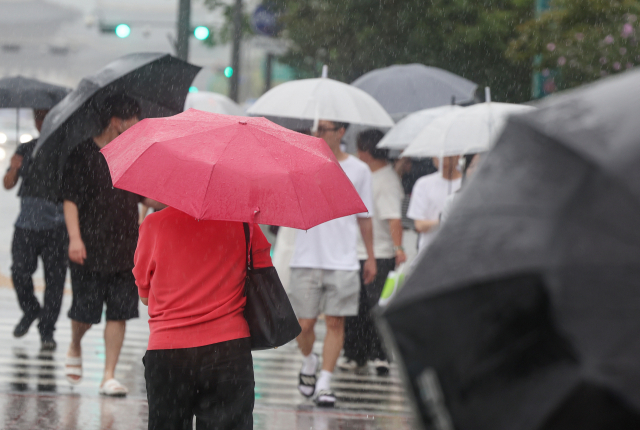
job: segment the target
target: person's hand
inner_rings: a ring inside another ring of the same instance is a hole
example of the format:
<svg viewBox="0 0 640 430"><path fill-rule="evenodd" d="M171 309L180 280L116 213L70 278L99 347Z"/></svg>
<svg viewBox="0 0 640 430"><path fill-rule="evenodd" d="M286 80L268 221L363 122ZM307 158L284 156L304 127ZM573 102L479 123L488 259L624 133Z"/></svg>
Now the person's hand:
<svg viewBox="0 0 640 430"><path fill-rule="evenodd" d="M365 286L373 282L377 273L377 266L375 258L368 258L365 262L363 269L363 279Z"/></svg>
<svg viewBox="0 0 640 430"><path fill-rule="evenodd" d="M18 154L14 154L11 159L10 164L10 169L16 171L20 169L22 165L23 161L23 156L22 156Z"/></svg>
<svg viewBox="0 0 640 430"><path fill-rule="evenodd" d="M407 258L405 253L403 249L397 249L396 252L395 262L396 268L403 263L407 261Z"/></svg>
<svg viewBox="0 0 640 430"><path fill-rule="evenodd" d="M83 265L86 258L86 249L82 239L78 238L76 239L71 239L69 245L69 251L68 249L69 258L72 262Z"/></svg>

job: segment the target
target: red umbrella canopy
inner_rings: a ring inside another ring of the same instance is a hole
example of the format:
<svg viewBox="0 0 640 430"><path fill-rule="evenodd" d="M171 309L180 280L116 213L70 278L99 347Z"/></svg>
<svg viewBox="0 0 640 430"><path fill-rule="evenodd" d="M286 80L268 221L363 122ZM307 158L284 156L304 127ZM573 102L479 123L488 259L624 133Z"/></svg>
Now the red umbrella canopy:
<svg viewBox="0 0 640 430"><path fill-rule="evenodd" d="M250 118L210 113L191 109L172 117L144 119L114 140L101 150L108 164L114 186L153 199L203 220L225 220L285 226L301 229L308 229L329 220L367 211L366 207L326 143L321 139L290 131L263 118Z"/></svg>

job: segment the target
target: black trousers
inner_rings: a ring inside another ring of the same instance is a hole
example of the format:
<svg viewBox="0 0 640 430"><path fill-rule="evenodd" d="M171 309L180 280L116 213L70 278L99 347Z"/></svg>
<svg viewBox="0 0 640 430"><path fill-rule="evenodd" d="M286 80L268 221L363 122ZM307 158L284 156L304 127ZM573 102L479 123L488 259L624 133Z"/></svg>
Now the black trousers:
<svg viewBox="0 0 640 430"><path fill-rule="evenodd" d="M194 416L196 417L196 430L240 430L253 429L254 378L250 339L246 338L193 348L160 350L148 350L143 359L149 408L149 430L192 430Z"/></svg>
<svg viewBox="0 0 640 430"><path fill-rule="evenodd" d="M42 230L29 230L16 227L12 244L12 278L19 304L24 314L31 317L39 317L39 330L42 337L52 336L60 311L68 262L67 251L68 239L65 225L54 229ZM35 295L32 275L36 271L38 255L43 259L45 282L44 304L42 308Z"/></svg>
<svg viewBox="0 0 640 430"><path fill-rule="evenodd" d="M377 259L377 273L373 282L369 284L365 285L362 278L364 261L360 261L361 267L360 274L362 287L360 291L359 306L359 311L357 316L349 317L345 317L345 326L344 355L351 360L355 360L358 364L363 365L369 360L379 359L387 360L387 356L372 318L370 312L377 304L381 294L389 272L395 268L395 258L389 259Z"/></svg>

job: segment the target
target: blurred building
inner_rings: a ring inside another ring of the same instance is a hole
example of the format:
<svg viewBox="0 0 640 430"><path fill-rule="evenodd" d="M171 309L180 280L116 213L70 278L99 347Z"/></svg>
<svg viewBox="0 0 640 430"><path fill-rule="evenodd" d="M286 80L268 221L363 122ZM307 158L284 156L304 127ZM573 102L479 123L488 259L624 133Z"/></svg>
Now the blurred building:
<svg viewBox="0 0 640 430"><path fill-rule="evenodd" d="M178 0L0 0L0 77L20 74L57 84L73 87L85 76L94 72L116 58L127 53L147 51L174 53L172 42L175 38ZM230 48L228 44L210 47L193 36L190 41L190 52L189 61L204 68L193 84L199 89L227 93L228 79L224 74L224 69L230 65ZM264 88L262 71L266 48L250 39L243 44L242 67L240 78L240 102L258 97ZM211 11L206 8L203 0L192 0L191 26L205 26L214 31L221 28L224 22L221 10ZM131 30L127 37L121 38L115 35L115 26L123 23ZM250 13L258 4L259 0L244 0L245 10Z"/></svg>

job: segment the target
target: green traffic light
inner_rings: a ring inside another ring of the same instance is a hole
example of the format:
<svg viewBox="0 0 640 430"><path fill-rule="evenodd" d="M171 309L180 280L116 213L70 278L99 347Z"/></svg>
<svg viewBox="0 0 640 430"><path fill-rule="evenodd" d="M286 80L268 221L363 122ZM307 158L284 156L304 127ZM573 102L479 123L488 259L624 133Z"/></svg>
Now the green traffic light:
<svg viewBox="0 0 640 430"><path fill-rule="evenodd" d="M199 91L197 87L193 86L190 86L188 91L190 92L188 93L197 93Z"/></svg>
<svg viewBox="0 0 640 430"><path fill-rule="evenodd" d="M208 38L210 33L209 29L207 27L203 26L199 26L194 29L194 37L199 40L204 40Z"/></svg>
<svg viewBox="0 0 640 430"><path fill-rule="evenodd" d="M234 71L232 67L229 66L224 69L224 73L225 77L229 78L233 75Z"/></svg>
<svg viewBox="0 0 640 430"><path fill-rule="evenodd" d="M116 26L115 30L115 34L120 38L125 38L129 36L131 32L131 31L130 27L126 24L120 24Z"/></svg>

